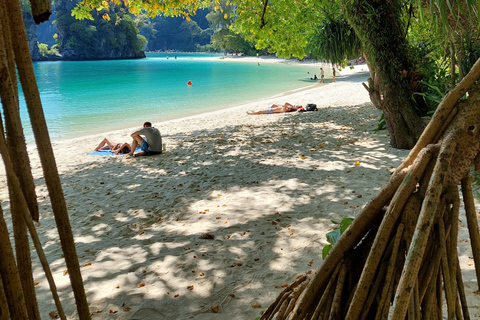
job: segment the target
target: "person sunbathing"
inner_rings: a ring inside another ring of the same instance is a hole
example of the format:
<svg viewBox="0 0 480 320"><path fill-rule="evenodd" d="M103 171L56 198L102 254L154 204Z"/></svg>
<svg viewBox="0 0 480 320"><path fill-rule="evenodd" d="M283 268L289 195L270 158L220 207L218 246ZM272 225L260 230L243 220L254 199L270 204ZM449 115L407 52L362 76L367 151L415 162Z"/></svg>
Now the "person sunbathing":
<svg viewBox="0 0 480 320"><path fill-rule="evenodd" d="M283 106L281 105L273 104L269 109L258 111L251 111L246 113L250 115L266 114L281 113L292 112L296 111L303 106L297 105L293 105L287 102Z"/></svg>
<svg viewBox="0 0 480 320"><path fill-rule="evenodd" d="M104 138L100 144L94 149L94 151L105 150L110 150L116 155L120 154L118 153L126 154L130 153L132 148L131 147L128 143L115 143L108 139L109 138Z"/></svg>

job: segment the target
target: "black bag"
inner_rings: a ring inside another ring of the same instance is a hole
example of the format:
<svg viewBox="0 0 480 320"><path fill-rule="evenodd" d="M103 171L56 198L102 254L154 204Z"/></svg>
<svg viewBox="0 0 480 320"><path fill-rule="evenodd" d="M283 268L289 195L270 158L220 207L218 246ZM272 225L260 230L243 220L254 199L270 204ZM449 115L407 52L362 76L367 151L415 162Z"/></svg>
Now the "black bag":
<svg viewBox="0 0 480 320"><path fill-rule="evenodd" d="M316 104L307 104L305 108L306 111L318 111Z"/></svg>

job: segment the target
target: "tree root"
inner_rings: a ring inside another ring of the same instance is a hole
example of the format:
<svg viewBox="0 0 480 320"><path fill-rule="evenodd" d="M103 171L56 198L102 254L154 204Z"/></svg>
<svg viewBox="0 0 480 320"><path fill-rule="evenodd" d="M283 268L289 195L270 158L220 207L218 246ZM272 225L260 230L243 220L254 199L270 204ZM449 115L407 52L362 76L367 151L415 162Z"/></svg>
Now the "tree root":
<svg viewBox="0 0 480 320"><path fill-rule="evenodd" d="M480 76L480 59L474 67L475 72L463 79L460 87L452 91L444 100L416 146L395 172L388 183L366 206L340 238L326 258L323 265L298 299L293 311L282 313L277 319L301 320L320 319L346 319L351 320L378 319L403 320L443 319L443 301L447 306L448 319L469 319L457 251L458 219L460 204L458 186L461 182L478 281L480 286L480 238L469 177L470 165L480 169L480 105L480 89L471 91L468 98L460 103L456 102ZM292 295L293 289L281 294L274 304L286 303L284 294ZM289 302L286 310L290 311L292 306ZM272 310L284 310L277 306Z"/></svg>

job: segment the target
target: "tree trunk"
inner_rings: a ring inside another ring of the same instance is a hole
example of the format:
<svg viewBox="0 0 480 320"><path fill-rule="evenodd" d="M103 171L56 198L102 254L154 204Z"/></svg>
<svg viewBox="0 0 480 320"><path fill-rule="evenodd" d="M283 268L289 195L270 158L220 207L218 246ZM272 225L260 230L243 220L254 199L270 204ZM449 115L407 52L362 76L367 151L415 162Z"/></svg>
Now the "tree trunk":
<svg viewBox="0 0 480 320"><path fill-rule="evenodd" d="M403 25L399 18L399 5L397 1L353 0L341 0L347 19L359 37L370 63L375 71L376 77L380 82L369 88L374 91L382 87L383 98L380 102L379 108L383 111L390 136L390 144L394 147L404 149L411 149L424 129L424 125L417 111L417 107L411 98L412 91L410 85L418 74L413 68L408 58L407 45ZM378 105L378 99L372 99L373 104Z"/></svg>

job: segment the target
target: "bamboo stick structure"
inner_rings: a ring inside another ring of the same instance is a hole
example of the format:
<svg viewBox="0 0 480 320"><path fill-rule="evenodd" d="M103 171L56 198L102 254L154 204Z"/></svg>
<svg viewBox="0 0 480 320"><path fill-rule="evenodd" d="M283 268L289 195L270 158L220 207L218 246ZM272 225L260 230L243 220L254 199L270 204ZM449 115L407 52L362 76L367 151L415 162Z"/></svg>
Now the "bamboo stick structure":
<svg viewBox="0 0 480 320"><path fill-rule="evenodd" d="M16 261L13 254L12 245L9 240L9 233L3 217L3 213L0 209L0 268L1 274L0 289L0 319L40 319L33 281L28 233L32 239L49 284L59 317L66 319L54 281L32 220L38 221L39 216L34 183L19 112L19 99L17 79L17 72L21 82L41 162L62 247L76 302L79 319L91 319L72 232L59 175L57 169L36 82L20 5L17 0L0 1L0 93L4 122L0 120L0 152L6 169L10 200L15 243ZM32 0L32 12L37 24L49 18L51 9L49 0Z"/></svg>
<svg viewBox="0 0 480 320"><path fill-rule="evenodd" d="M281 319L298 320L321 319L355 320L360 319L418 320L423 319L470 319L457 252L458 220L461 203L461 191L466 214L478 284L480 288L480 237L470 178L471 167L480 170L480 59L457 86L446 95L418 142L403 162L394 172L389 181L363 209L329 252L323 264L306 286L296 301L295 307L289 312L283 312L285 301L279 298L266 310L260 319ZM285 292L299 286L294 282Z"/></svg>

